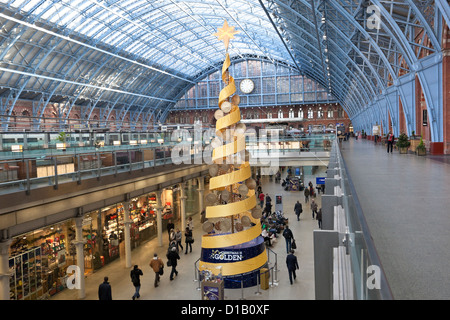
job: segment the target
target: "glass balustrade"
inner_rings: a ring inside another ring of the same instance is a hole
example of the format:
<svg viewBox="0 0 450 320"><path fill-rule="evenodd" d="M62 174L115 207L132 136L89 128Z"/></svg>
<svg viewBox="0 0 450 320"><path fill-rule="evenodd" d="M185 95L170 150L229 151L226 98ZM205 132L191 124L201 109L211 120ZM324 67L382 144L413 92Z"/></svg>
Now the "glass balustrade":
<svg viewBox="0 0 450 320"><path fill-rule="evenodd" d="M340 187L342 191L342 206L345 212L346 224L350 237L350 241L348 253L350 257L351 267L350 272L353 278L353 295L355 300L389 300L393 299L390 289L369 230L361 207L360 207L356 191L353 185L342 156L340 152L338 143L336 143L336 154L339 165ZM341 272L345 272L349 270L341 270Z"/></svg>
<svg viewBox="0 0 450 320"><path fill-rule="evenodd" d="M4 134L0 137L3 141L0 153L0 193L14 192L18 190L24 190L28 192L32 189L45 186L56 186L61 183L86 179L157 166L172 164L172 151L175 146L185 145L190 151L189 164L199 164L198 157L202 158L204 153L210 142L207 138L201 145L191 139L184 139L170 137L154 139L130 140L126 143L101 144L84 146L70 141L62 145L52 145L41 143L49 133L35 134L31 140L31 134L25 133ZM326 157L335 138L334 134L315 134L304 137L263 137L256 141L250 136L246 137L247 150L256 158L272 157L276 155L283 157L296 157L313 153L318 154ZM149 138L149 136L131 136L135 138ZM11 136L16 136L13 142Z"/></svg>

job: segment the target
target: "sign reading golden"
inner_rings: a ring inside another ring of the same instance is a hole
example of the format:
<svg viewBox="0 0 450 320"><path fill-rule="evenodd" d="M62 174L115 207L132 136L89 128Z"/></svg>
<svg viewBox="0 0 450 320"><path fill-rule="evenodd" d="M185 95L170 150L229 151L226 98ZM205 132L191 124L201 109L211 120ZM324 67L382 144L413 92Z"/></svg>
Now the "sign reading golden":
<svg viewBox="0 0 450 320"><path fill-rule="evenodd" d="M238 32L225 21L223 26L214 35L225 44L226 54L222 69L222 80L225 85L219 95L219 109L215 112L216 126L216 137L212 140L213 151L212 158L213 162L208 169L211 177L209 185L210 193L206 195L206 220L201 227L206 234L202 238L202 252L199 265L200 271L207 270L213 272L220 272L227 288L241 288L242 273L246 276L244 286L256 285L256 278L260 268L267 264L267 254L261 232L260 218L262 211L257 202L255 194L256 183L252 176L248 153L245 142L245 124L239 122L241 118L239 107L240 98L236 93L235 82L228 69L231 65L228 50L229 42Z"/></svg>

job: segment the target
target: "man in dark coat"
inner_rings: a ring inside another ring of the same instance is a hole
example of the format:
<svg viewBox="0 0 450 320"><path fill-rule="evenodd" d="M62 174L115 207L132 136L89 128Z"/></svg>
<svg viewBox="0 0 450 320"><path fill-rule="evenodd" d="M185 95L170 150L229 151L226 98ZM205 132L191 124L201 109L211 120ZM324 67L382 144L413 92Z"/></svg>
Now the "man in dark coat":
<svg viewBox="0 0 450 320"><path fill-rule="evenodd" d="M321 207L317 213L316 218L318 221L318 225L321 230L322 228L322 210Z"/></svg>
<svg viewBox="0 0 450 320"><path fill-rule="evenodd" d="M298 222L300 219L299 220L300 215L302 212L302 205L298 200L294 207L294 211L297 217Z"/></svg>
<svg viewBox="0 0 450 320"><path fill-rule="evenodd" d="M178 271L176 270L177 262L180 258L180 257L177 251L176 247L171 247L168 252L167 257L171 264L172 269L171 272L170 276L170 280L171 280L175 279L173 278L174 274L177 275L178 275Z"/></svg>
<svg viewBox="0 0 450 320"><path fill-rule="evenodd" d="M112 300L112 294L111 287L108 281L108 277L104 277L104 281L101 285L100 283L98 291L99 300Z"/></svg>
<svg viewBox="0 0 450 320"><path fill-rule="evenodd" d="M292 242L294 239L293 233L292 232L290 228L286 225L284 230L283 233L283 237L285 238L286 244L286 250L288 254L291 250Z"/></svg>
<svg viewBox="0 0 450 320"><path fill-rule="evenodd" d="M135 292L131 299L135 300L136 298L140 298L140 286L141 288L140 278L143 274L142 270L138 268L138 265L135 265L133 270L130 272L130 276L133 284L135 288Z"/></svg>
<svg viewBox="0 0 450 320"><path fill-rule="evenodd" d="M292 277L293 277L295 281L296 277L296 275L295 271L300 268L299 267L298 263L297 258L294 254L294 250L291 250L289 254L287 255L286 260L286 264L288 269L289 275L290 284L292 285L293 284L293 280Z"/></svg>

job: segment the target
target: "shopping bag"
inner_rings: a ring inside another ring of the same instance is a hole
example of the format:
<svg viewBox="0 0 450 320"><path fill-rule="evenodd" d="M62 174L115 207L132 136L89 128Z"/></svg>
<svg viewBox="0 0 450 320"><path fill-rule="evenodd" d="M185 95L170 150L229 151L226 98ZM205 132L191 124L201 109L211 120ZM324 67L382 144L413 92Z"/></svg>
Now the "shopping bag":
<svg viewBox="0 0 450 320"><path fill-rule="evenodd" d="M291 248L293 249L297 249L296 243L294 239L291 244Z"/></svg>

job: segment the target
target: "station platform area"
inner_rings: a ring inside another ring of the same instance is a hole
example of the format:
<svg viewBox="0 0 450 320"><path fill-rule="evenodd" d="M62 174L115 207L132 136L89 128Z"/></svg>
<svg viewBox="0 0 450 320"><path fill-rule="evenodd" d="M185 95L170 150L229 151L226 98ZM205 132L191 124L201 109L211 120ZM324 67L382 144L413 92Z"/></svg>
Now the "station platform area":
<svg viewBox="0 0 450 320"><path fill-rule="evenodd" d="M353 183L361 206L390 286L394 299L405 300L433 300L450 299L450 279L447 273L450 254L448 247L450 243L450 197L450 156L442 155L418 156L414 154L400 154L398 150L388 154L384 145L376 145L371 141L352 138L341 143L341 150L348 172Z"/></svg>
<svg viewBox="0 0 450 320"><path fill-rule="evenodd" d="M286 264L286 247L285 240L281 233L277 235L277 240L270 249L276 253L277 261L277 272L273 276L277 281L266 290L259 289L259 294L256 286L240 289L225 289L225 300L315 300L314 281L313 230L318 228L318 220L313 220L309 203L305 204L304 192L284 191L280 184L270 180L268 176L262 176L262 191L270 195L274 204L275 195L283 195L283 215L289 219L289 226L293 232L298 247L295 251L300 268L297 272L297 277L293 284L290 284ZM154 288L154 272L150 269L149 264L155 252L166 262L166 254L168 246L168 233L163 231L163 246L159 248L157 238L151 240L132 250L132 265L137 264L144 274L141 278L140 300L201 300L201 292L198 281L194 281L195 277L195 262L200 257L201 249L201 236L205 233L201 230L200 215L196 213L193 217L194 225L194 241L192 253L186 254L180 251L180 259L177 266L178 274L171 282L169 278L171 267L166 267L159 286ZM112 291L112 300L131 300L134 290L130 277L130 269L125 268L125 261L122 259L112 262L100 270L89 275L85 279L85 288L86 296L84 300L98 300L98 287L103 281L104 276L108 276ZM78 300L78 291L66 289L51 297L50 300ZM312 175L305 175L304 179L307 184L310 180L315 185L315 176L325 176L326 167L321 167ZM302 203L303 211L298 222L294 211L294 205L298 199ZM321 196L319 193L315 199L319 209L321 206ZM275 263L274 255L270 254L270 267ZM175 222L175 228L180 227L180 221ZM282 178L287 175L284 171ZM183 234L183 247L185 246Z"/></svg>
<svg viewBox="0 0 450 320"><path fill-rule="evenodd" d="M340 148L357 195L394 298L398 300L435 300L450 299L450 280L446 273L450 254L447 246L450 242L449 198L450 190L450 164L448 156L417 156L413 154L387 153L385 147L372 141L351 139L341 143ZM313 242L313 230L318 229L317 221L312 219L310 205L305 203L303 192L284 191L280 184L262 177L262 190L273 198L278 194L283 195L283 211L289 222L298 246L296 253L300 266L295 283L290 285L285 261L286 257L285 239L278 233L278 241L270 248L277 254L277 283L266 290L251 287L243 289L225 289L225 300L315 300ZM177 269L179 273L173 281L169 281L170 268L166 268L159 287L153 288L154 274L148 265L155 251L166 262L165 256L168 245L168 234L164 233L164 245L159 247L156 239L151 240L132 251L132 264L138 264L143 271L140 300L202 300L199 284L195 279L195 262L200 256L202 233L199 214L193 216L195 241L192 253L181 252ZM109 277L114 300L131 300L134 290L123 260L118 260L86 277L86 300L97 300L97 290L105 275ZM78 300L78 291L67 289L51 298L51 300ZM326 167L320 167L316 173L304 177L305 183L314 182L317 176L326 176ZM297 221L293 209L297 199L304 205L301 220ZM321 193L314 199L321 208ZM176 227L181 226L178 220Z"/></svg>

